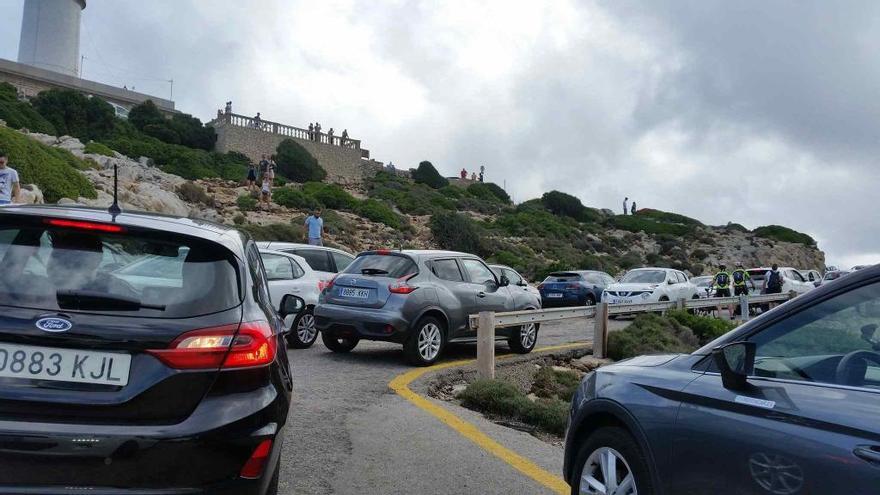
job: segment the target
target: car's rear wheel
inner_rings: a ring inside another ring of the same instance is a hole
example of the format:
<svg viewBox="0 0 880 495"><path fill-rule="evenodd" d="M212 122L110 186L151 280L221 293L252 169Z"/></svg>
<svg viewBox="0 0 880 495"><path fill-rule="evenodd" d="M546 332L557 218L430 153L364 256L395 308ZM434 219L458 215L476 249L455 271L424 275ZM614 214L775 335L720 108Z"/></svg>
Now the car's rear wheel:
<svg viewBox="0 0 880 495"><path fill-rule="evenodd" d="M591 434L584 443L579 451L572 480L572 495L652 495L653 491L648 464L641 449L627 430L617 427L602 427Z"/></svg>
<svg viewBox="0 0 880 495"><path fill-rule="evenodd" d="M529 353L534 349L536 345L539 327L539 324L534 323L530 323L521 326L518 331L513 332L508 339L508 343L511 350L516 353L523 354Z"/></svg>
<svg viewBox="0 0 880 495"><path fill-rule="evenodd" d="M301 314L296 317L292 325L292 330L288 336L288 345L292 348L302 349L311 347L316 341L319 333L315 325L315 318L313 312L313 308L306 308Z"/></svg>
<svg viewBox="0 0 880 495"><path fill-rule="evenodd" d="M351 337L341 338L331 334L321 332L322 341L327 348L336 353L345 353L349 352L356 347L359 341L357 338L349 338Z"/></svg>
<svg viewBox="0 0 880 495"><path fill-rule="evenodd" d="M586 295L585 304L587 306L593 306L596 304L596 300L594 296L591 294Z"/></svg>
<svg viewBox="0 0 880 495"><path fill-rule="evenodd" d="M446 344L445 327L441 321L433 317L424 317L419 321L411 335L404 345L404 353L408 362L417 366L427 366L436 362L444 349Z"/></svg>

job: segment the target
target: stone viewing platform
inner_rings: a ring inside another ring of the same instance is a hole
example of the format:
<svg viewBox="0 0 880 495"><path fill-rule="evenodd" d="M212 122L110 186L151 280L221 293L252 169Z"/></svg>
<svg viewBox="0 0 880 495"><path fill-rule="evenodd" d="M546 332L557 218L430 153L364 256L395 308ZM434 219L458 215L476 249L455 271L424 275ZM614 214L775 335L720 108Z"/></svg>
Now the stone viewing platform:
<svg viewBox="0 0 880 495"><path fill-rule="evenodd" d="M382 168L382 164L371 160L369 151L362 148L360 140L319 132L237 114L218 112L218 116L208 124L215 129L217 136L215 150L219 152L235 151L244 154L255 163L259 161L263 155L272 155L283 140L291 139L301 145L315 157L320 165L328 173L328 180L341 183L360 182L366 177L375 175Z"/></svg>

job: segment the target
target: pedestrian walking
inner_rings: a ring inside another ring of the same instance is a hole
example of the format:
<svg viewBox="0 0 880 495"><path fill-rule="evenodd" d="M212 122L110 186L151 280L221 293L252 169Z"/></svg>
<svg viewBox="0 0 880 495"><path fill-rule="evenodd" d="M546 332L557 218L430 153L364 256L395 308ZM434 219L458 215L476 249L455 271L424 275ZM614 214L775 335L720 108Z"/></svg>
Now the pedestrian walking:
<svg viewBox="0 0 880 495"><path fill-rule="evenodd" d="M306 218L304 224L307 230L307 241L309 245L323 246L324 221L321 217L322 211L320 208L316 208L313 212L313 214Z"/></svg>
<svg viewBox="0 0 880 495"><path fill-rule="evenodd" d="M463 168L460 173L460 178L463 179L467 179L467 172L465 168Z"/></svg>
<svg viewBox="0 0 880 495"><path fill-rule="evenodd" d="M257 177L256 170L256 166L253 162L249 162L248 167L247 178L247 182L248 190L252 192L256 186Z"/></svg>
<svg viewBox="0 0 880 495"><path fill-rule="evenodd" d="M626 198L623 201L623 214L624 216L627 215L628 211L628 197L624 197Z"/></svg>
<svg viewBox="0 0 880 495"><path fill-rule="evenodd" d="M722 264L719 267L719 271L714 275L712 283L714 290L714 297L718 298L731 296L730 289L731 275L726 270L726 266ZM731 319L734 314L734 305L729 303L728 308ZM722 306L718 304L717 309L719 317L721 316Z"/></svg>
<svg viewBox="0 0 880 495"><path fill-rule="evenodd" d="M8 156L4 151L0 150L0 205L7 205L19 201L20 189L20 182L18 172L9 166L9 160Z"/></svg>
<svg viewBox="0 0 880 495"><path fill-rule="evenodd" d="M637 209L637 205L635 201L632 202L631 210L631 214L634 215L636 214Z"/></svg>

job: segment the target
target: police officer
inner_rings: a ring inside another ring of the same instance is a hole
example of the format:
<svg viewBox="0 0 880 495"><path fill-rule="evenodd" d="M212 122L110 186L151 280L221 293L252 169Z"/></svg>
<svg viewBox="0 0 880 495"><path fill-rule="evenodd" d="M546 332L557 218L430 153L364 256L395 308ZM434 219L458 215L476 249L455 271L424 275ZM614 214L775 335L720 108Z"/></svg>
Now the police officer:
<svg viewBox="0 0 880 495"><path fill-rule="evenodd" d="M731 275L726 270L726 266L723 264L719 266L719 270L713 277L713 285L715 297L731 297L730 289ZM728 305L729 314L733 317L734 311L734 304ZM721 316L722 307L718 304L717 308L719 317Z"/></svg>

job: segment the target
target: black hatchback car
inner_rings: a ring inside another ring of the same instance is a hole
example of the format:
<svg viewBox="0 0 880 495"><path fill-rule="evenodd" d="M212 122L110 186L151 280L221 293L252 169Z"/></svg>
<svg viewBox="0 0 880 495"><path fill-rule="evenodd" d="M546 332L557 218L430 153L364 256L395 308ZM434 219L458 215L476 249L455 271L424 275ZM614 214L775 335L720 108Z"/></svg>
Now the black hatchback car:
<svg viewBox="0 0 880 495"><path fill-rule="evenodd" d="M53 207L1 207L0 216L0 493L68 494L73 493L108 494L264 494L277 492L278 463L292 389L281 320L270 302L260 255L254 242L234 229L206 222L147 214L121 214L115 218L101 210ZM285 313L301 310L303 300L291 296L283 302Z"/></svg>
<svg viewBox="0 0 880 495"><path fill-rule="evenodd" d="M566 441L564 474L574 494L650 495L655 494L880 494L880 264L829 283L768 312L689 355L644 356L605 366L586 376L574 396Z"/></svg>

